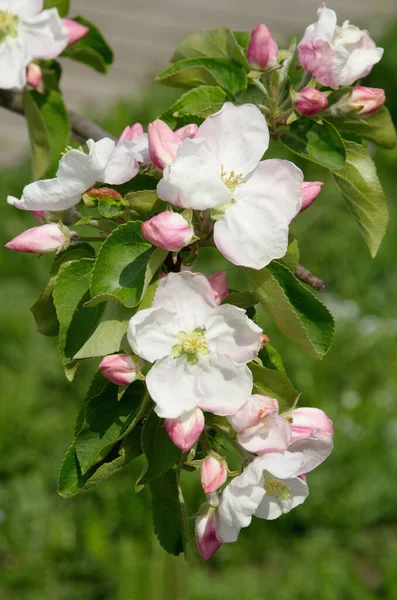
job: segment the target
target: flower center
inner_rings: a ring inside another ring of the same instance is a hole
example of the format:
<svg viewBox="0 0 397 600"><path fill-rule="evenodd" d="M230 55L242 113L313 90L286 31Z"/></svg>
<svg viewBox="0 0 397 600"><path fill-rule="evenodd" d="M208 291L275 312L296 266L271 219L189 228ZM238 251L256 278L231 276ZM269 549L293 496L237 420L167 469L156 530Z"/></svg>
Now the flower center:
<svg viewBox="0 0 397 600"><path fill-rule="evenodd" d="M13 38L17 37L18 33L18 26L19 20L18 16L14 15L8 11L4 11L0 10L0 42L4 41L9 36Z"/></svg>
<svg viewBox="0 0 397 600"><path fill-rule="evenodd" d="M269 474L265 472L265 483L264 488L267 495L275 497L280 497L285 500L291 499L292 497L289 486L281 481L273 477Z"/></svg>
<svg viewBox="0 0 397 600"><path fill-rule="evenodd" d="M222 180L227 187L233 192L237 186L242 184L246 182L244 178L242 173L236 175L234 171L227 173L222 166L221 169L221 176Z"/></svg>
<svg viewBox="0 0 397 600"><path fill-rule="evenodd" d="M189 334L183 331L180 332L178 336L178 343L172 347L171 356L175 358L178 358L183 355L185 356L189 363L193 365L197 363L202 356L207 356L210 352L207 342L205 338L205 330L201 328L197 328Z"/></svg>

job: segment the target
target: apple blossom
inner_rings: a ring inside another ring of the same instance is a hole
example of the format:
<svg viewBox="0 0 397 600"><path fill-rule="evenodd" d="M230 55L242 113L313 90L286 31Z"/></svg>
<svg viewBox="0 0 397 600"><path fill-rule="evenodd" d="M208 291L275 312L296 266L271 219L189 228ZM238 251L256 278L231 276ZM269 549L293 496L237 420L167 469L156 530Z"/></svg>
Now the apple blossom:
<svg viewBox="0 0 397 600"><path fill-rule="evenodd" d="M277 64L278 54L278 48L277 44L271 35L269 30L265 24L258 24L252 31L247 52L247 59L250 66L255 69L265 70L274 66Z"/></svg>
<svg viewBox="0 0 397 600"><path fill-rule="evenodd" d="M56 8L43 10L43 0L0 0L0 89L23 88L26 82L26 68L33 59L52 59L58 56L67 47L69 38L67 29L62 22Z"/></svg>
<svg viewBox="0 0 397 600"><path fill-rule="evenodd" d="M87 35L90 31L89 28L75 20L63 18L62 22L68 33L68 46L71 46Z"/></svg>
<svg viewBox="0 0 397 600"><path fill-rule="evenodd" d="M194 232L192 228L186 220L181 214L168 211L164 211L148 220L142 224L142 234L145 239L149 241L155 246L168 251L178 251L189 244L193 238Z"/></svg>
<svg viewBox="0 0 397 600"><path fill-rule="evenodd" d="M377 111L384 104L386 99L384 89L373 88L362 86L355 86L340 102L346 112L354 112L354 114L362 116L367 116Z"/></svg>
<svg viewBox="0 0 397 600"><path fill-rule="evenodd" d="M191 411L183 413L180 417L165 419L164 424L166 430L173 443L184 452L188 452L195 444L203 431L205 424L205 420L203 412L198 408Z"/></svg>
<svg viewBox="0 0 397 600"><path fill-rule="evenodd" d="M46 210L55 211L67 209L79 203L83 193L97 182L104 182L115 185L124 183L132 178L138 173L141 156L140 152L136 149L135 142L124 142L116 146L114 141L108 138L104 138L98 142L91 140L86 141L90 153L86 154L82 149L69 149L63 156L60 161L57 173L55 178L37 181L27 185L24 189L21 200L8 195L8 203L20 209L36 211Z"/></svg>
<svg viewBox="0 0 397 600"><path fill-rule="evenodd" d="M217 304L221 304L229 295L229 288L227 282L227 272L224 270L220 270L209 275L208 280L210 284Z"/></svg>
<svg viewBox="0 0 397 600"><path fill-rule="evenodd" d="M27 67L27 71L26 76L27 80L27 84L36 89L40 87L42 83L42 71L41 67L37 64L32 62Z"/></svg>
<svg viewBox="0 0 397 600"><path fill-rule="evenodd" d="M160 280L151 308L138 311L130 320L127 336L131 346L137 355L154 364L146 376L148 390L156 405L156 412L160 417L175 418L197 407L221 415L232 415L248 400L252 387L252 375L246 364L255 358L260 346L261 329L246 316L245 311L231 305L217 306L210 284L203 275L186 271L181 273L171 273Z"/></svg>
<svg viewBox="0 0 397 600"><path fill-rule="evenodd" d="M303 179L301 171L289 161L273 159L260 162L269 144L269 133L266 121L257 106L248 104L237 107L227 101L220 111L206 118L193 140L187 139L177 149L175 158L169 153L170 164L165 168L157 189L160 198L175 205L198 210L215 209L217 214L214 229L214 242L221 252L231 263L259 269L267 265L271 260L284 256L287 250L289 223L301 209L301 186Z"/></svg>
<svg viewBox="0 0 397 600"><path fill-rule="evenodd" d="M324 111L328 105L328 100L325 94L314 88L306 87L298 93L294 101L294 107L296 111L303 115L312 117Z"/></svg>
<svg viewBox="0 0 397 600"><path fill-rule="evenodd" d="M158 119L149 124L148 131L148 143L150 158L154 165L161 170L172 162L176 155L178 147L186 139L190 139L194 137L198 129L197 125L193 124L189 124L174 132L168 125Z"/></svg>
<svg viewBox="0 0 397 600"><path fill-rule="evenodd" d="M196 517L195 526L195 536L198 549L201 555L205 561L209 560L219 549L222 544L218 539L216 533L216 507L211 504L207 503L201 506L199 515Z"/></svg>
<svg viewBox="0 0 397 600"><path fill-rule="evenodd" d="M26 230L6 244L5 247L14 251L40 254L44 254L62 250L67 247L70 239L78 236L73 232L69 232L66 227L61 227L54 223L50 223Z"/></svg>
<svg viewBox="0 0 397 600"><path fill-rule="evenodd" d="M290 420L291 428L291 440L288 449L291 453L295 452L303 454L303 468L302 473L307 473L313 470L327 458L331 453L333 449L333 427L332 422L322 410L316 408L302 407L293 410L285 415Z"/></svg>
<svg viewBox="0 0 397 600"><path fill-rule="evenodd" d="M224 462L212 455L205 458L201 466L200 477L202 487L205 494L209 494L218 490L225 482L227 478L227 468Z"/></svg>
<svg viewBox="0 0 397 600"><path fill-rule="evenodd" d="M302 184L302 206L300 212L302 212L308 208L316 199L320 193L324 182L305 182L305 180Z"/></svg>
<svg viewBox="0 0 397 600"><path fill-rule="evenodd" d="M116 385L126 386L135 381L137 373L137 366L131 355L119 354L105 356L99 365L99 369L104 377Z"/></svg>
<svg viewBox="0 0 397 600"><path fill-rule="evenodd" d="M242 474L234 478L227 487L223 490L216 515L216 537L223 543L233 542L237 540L240 529L249 526L253 516L265 519L274 519L303 503L308 495L308 488L305 482L298 477L301 472L304 457L299 453L293 453L287 452L270 452L257 457L245 468Z"/></svg>
<svg viewBox="0 0 397 600"><path fill-rule="evenodd" d="M337 26L337 14L323 3L318 10L318 22L308 26L302 39L298 46L299 60L305 70L315 77L321 84L337 89L341 86L347 86L352 84L357 80L368 75L374 65L382 59L383 49L376 46L366 30L362 30L346 21L341 26Z"/></svg>

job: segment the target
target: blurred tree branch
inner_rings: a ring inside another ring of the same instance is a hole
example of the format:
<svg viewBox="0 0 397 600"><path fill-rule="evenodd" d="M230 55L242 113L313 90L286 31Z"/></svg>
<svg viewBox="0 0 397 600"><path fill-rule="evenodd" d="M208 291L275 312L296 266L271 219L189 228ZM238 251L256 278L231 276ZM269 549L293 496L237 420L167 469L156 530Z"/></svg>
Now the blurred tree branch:
<svg viewBox="0 0 397 600"><path fill-rule="evenodd" d="M309 270L302 265L297 265L294 273L296 277L305 283L309 285L314 289L320 291L324 291L325 287L325 282L319 278Z"/></svg>

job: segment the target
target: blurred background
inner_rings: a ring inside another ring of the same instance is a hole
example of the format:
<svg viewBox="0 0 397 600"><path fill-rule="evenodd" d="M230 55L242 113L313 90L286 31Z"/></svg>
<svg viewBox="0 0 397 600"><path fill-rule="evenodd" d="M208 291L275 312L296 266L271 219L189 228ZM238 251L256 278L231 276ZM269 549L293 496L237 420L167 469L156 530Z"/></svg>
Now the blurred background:
<svg viewBox="0 0 397 600"><path fill-rule="evenodd" d="M311 359L277 332L264 317L265 332L283 356L288 373L297 389L302 390L301 404L323 408L335 422L335 451L325 464L309 476L311 494L303 506L272 523L257 519L250 528L243 530L238 543L225 545L208 565L194 555L191 565L163 553L152 532L149 492L134 493L134 484L142 466L138 461L95 489L65 501L56 494L57 475L62 457L73 436L74 421L95 364L82 368L72 388L66 381L57 353L56 340L37 335L29 309L46 283L51 258L13 254L3 249L4 243L34 223L31 216L6 205L6 194L19 195L30 176L24 120L0 111L0 567L0 600L180 600L263 599L292 600L397 599L397 351L397 276L397 151L377 151L375 159L390 202L390 225L377 258L372 261L356 225L332 181L320 168L305 164L305 179L326 181L318 201L298 219L292 228L300 243L302 263L326 280L327 288L321 296L336 317L336 337L334 347L322 362ZM310 0L233 1L149 0L141 5L133 0L72 1L72 16L81 13L99 25L116 50L116 64L107 78L64 60L64 88L70 105L93 117L116 136L129 123L140 121L146 126L179 93L150 84L156 71L165 67L175 45L187 34L201 28L223 26L250 30L257 22L266 22L279 41L303 32L305 25L314 21L317 2ZM397 122L397 44L397 0L333 0L340 20L347 18L361 27L368 27L378 43L385 48L385 56L365 84L386 89L388 107ZM192 515L203 500L197 481L185 480L188 509Z"/></svg>

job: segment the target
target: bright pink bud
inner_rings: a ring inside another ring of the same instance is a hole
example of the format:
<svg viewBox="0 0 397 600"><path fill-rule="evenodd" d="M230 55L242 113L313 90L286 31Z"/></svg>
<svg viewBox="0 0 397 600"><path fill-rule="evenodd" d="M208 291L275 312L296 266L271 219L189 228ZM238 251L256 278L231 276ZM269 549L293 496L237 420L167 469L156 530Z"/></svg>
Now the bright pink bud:
<svg viewBox="0 0 397 600"><path fill-rule="evenodd" d="M50 253L58 250L66 245L68 241L68 237L60 227L56 224L50 223L52 224L47 224L27 230L13 239L5 245L6 248L17 251L40 254Z"/></svg>
<svg viewBox="0 0 397 600"><path fill-rule="evenodd" d="M263 24L259 24L252 31L247 53L247 59L251 67L262 70L275 66L277 64L278 54L278 46L274 39L273 39L267 26Z"/></svg>
<svg viewBox="0 0 397 600"><path fill-rule="evenodd" d="M118 145L122 142L127 141L132 141L144 134L144 131L142 126L140 123L136 123L132 126L128 126L124 129L117 142Z"/></svg>
<svg viewBox="0 0 397 600"><path fill-rule="evenodd" d="M196 518L195 527L195 534L197 546L200 553L204 560L207 561L218 551L222 544L218 539L216 535L216 528L215 524L216 520L216 508L205 504L200 507L200 512L203 512Z"/></svg>
<svg viewBox="0 0 397 600"><path fill-rule="evenodd" d="M114 384L125 386L131 384L136 378L137 372L137 368L136 364L131 356L122 354L115 354L113 355L109 355L104 358L99 365L99 368L103 376Z"/></svg>
<svg viewBox="0 0 397 600"><path fill-rule="evenodd" d="M301 114L307 116L313 116L324 111L328 105L328 100L325 94L313 88L307 87L298 93L295 99L294 104L295 109Z"/></svg>
<svg viewBox="0 0 397 600"><path fill-rule="evenodd" d="M205 421L203 412L198 407L192 411L184 413L180 417L172 419L164 419L165 428L170 438L174 444L184 452L186 452L190 450L199 438L205 426Z"/></svg>
<svg viewBox="0 0 397 600"><path fill-rule="evenodd" d="M208 280L211 286L215 300L217 304L221 304L229 295L229 290L227 280L227 273L224 269L213 273L208 276Z"/></svg>
<svg viewBox="0 0 397 600"><path fill-rule="evenodd" d="M227 469L225 464L213 456L208 456L202 463L200 474L201 485L205 494L209 494L214 492L220 488L226 480L227 476Z"/></svg>
<svg viewBox="0 0 397 600"><path fill-rule="evenodd" d="M68 46L71 46L87 35L90 31L89 28L83 25L76 21L69 19L62 19L63 24L66 28L68 33L69 39Z"/></svg>
<svg viewBox="0 0 397 600"><path fill-rule="evenodd" d="M324 182L303 182L301 190L302 194L302 203L301 207L300 212L302 212L308 208L316 199L320 193Z"/></svg>
<svg viewBox="0 0 397 600"><path fill-rule="evenodd" d="M293 410L289 415L292 419L291 426L292 438L291 443L302 438L306 438L317 434L333 436L333 423L323 411L316 408L306 407L302 407Z"/></svg>
<svg viewBox="0 0 397 600"><path fill-rule="evenodd" d="M181 142L188 138L192 139L193 138L194 138L196 134L198 129L198 125L194 124L189 124L185 126L178 129L174 132L177 137L180 141Z"/></svg>
<svg viewBox="0 0 397 600"><path fill-rule="evenodd" d="M361 86L358 86L353 88L346 98L347 106L350 110L355 109L355 113L364 116L369 115L376 111L384 104L386 99L384 89L373 88ZM356 112L358 108L360 112Z"/></svg>
<svg viewBox="0 0 397 600"><path fill-rule="evenodd" d="M155 246L170 251L178 251L190 243L194 234L191 227L181 214L165 211L153 217L142 224L142 234L145 239L151 242Z"/></svg>
<svg viewBox="0 0 397 600"><path fill-rule="evenodd" d="M161 170L172 163L176 155L177 150L182 140L171 129L167 124L160 120L156 120L148 125L148 142L150 159L155 166Z"/></svg>
<svg viewBox="0 0 397 600"><path fill-rule="evenodd" d="M35 89L40 87L42 82L42 71L41 67L37 64L33 63L30 63L27 67L27 82L31 87L35 88Z"/></svg>

